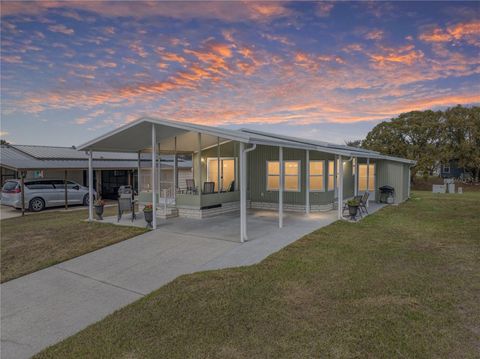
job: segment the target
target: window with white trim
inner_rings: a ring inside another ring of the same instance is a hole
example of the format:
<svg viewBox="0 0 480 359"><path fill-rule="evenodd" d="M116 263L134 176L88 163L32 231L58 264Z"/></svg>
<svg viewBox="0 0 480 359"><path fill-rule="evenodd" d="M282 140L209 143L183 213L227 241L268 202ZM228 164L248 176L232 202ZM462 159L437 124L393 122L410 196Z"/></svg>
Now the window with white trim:
<svg viewBox="0 0 480 359"><path fill-rule="evenodd" d="M283 161L284 165L284 191L289 192L300 192L300 175L301 161ZM279 161L267 161L267 191L278 191L280 186L280 168Z"/></svg>
<svg viewBox="0 0 480 359"><path fill-rule="evenodd" d="M279 190L280 182L280 170L279 161L267 161L267 191L277 191Z"/></svg>
<svg viewBox="0 0 480 359"><path fill-rule="evenodd" d="M367 187L367 164L359 164L359 177L358 190L362 192L366 191ZM368 190L369 192L373 192L375 188L375 164L370 163L368 170Z"/></svg>
<svg viewBox="0 0 480 359"><path fill-rule="evenodd" d="M324 171L325 161L321 160L313 160L309 162L309 185L310 192L315 192L324 191L325 189Z"/></svg>
<svg viewBox="0 0 480 359"><path fill-rule="evenodd" d="M444 173L450 173L450 166L448 165L444 165L443 170Z"/></svg>
<svg viewBox="0 0 480 359"><path fill-rule="evenodd" d="M329 160L328 163L328 184L327 182L328 191L333 191L335 186L335 161L333 160Z"/></svg>

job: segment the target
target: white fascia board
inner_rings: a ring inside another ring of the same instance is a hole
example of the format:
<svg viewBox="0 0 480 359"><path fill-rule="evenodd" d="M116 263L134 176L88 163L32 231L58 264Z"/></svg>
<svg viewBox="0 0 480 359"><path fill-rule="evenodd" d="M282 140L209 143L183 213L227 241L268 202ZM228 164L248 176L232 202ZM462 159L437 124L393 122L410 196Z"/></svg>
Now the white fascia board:
<svg viewBox="0 0 480 359"><path fill-rule="evenodd" d="M142 117L130 123L117 128L102 135L77 147L78 151L87 150L96 143L116 134L138 125L144 122L149 122L155 124L167 126L188 131L196 132L242 142L249 143L249 136L240 132L214 128L214 127L205 126L190 124L168 120L160 119L149 117ZM108 149L110 150L102 149L105 151L126 152L125 150L119 149Z"/></svg>

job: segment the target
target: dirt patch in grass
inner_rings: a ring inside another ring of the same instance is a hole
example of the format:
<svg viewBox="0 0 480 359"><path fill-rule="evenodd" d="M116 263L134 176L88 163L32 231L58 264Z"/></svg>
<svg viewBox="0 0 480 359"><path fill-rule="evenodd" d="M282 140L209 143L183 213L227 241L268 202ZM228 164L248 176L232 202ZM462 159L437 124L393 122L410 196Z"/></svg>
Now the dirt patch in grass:
<svg viewBox="0 0 480 359"><path fill-rule="evenodd" d="M404 204L384 209L358 223L337 222L306 236L254 266L197 273L180 277L158 290L39 354L36 358L270 358L473 358L479 356L480 288L480 244L478 208L480 193L471 193L460 196L439 196L424 192L416 192L413 199Z"/></svg>
<svg viewBox="0 0 480 359"><path fill-rule="evenodd" d="M76 210L68 212L53 211L8 219L0 221L1 237L0 249L1 259L1 282L7 281L101 248L135 236L145 232L143 228L123 227L101 223L89 223L84 220L89 216L87 210ZM105 208L105 215L112 215L116 213L116 208Z"/></svg>

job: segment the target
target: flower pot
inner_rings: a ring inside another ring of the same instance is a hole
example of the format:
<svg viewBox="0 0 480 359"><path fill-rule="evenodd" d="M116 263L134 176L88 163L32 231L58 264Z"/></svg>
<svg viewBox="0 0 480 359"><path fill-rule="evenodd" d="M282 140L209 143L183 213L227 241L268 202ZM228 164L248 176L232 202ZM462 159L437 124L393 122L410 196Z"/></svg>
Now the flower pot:
<svg viewBox="0 0 480 359"><path fill-rule="evenodd" d="M358 208L360 207L356 206L348 205L349 213L351 219L354 220L356 217L358 212Z"/></svg>
<svg viewBox="0 0 480 359"><path fill-rule="evenodd" d="M147 228L152 228L153 215L153 211L144 211L144 216L145 220L147 223Z"/></svg>
<svg viewBox="0 0 480 359"><path fill-rule="evenodd" d="M95 213L97 216L99 220L103 220L103 218L104 206L102 205L96 205L94 206L95 210Z"/></svg>

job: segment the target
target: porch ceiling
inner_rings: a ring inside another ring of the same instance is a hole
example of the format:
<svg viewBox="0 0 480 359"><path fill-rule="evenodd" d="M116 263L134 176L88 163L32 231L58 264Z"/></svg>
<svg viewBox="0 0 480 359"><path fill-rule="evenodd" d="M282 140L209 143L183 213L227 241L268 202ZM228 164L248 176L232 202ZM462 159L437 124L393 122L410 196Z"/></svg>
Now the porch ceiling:
<svg viewBox="0 0 480 359"><path fill-rule="evenodd" d="M157 143L160 143L160 151L173 151L175 138L177 136L177 152L193 152L198 150L198 133L202 133L202 148L208 147L216 144L219 136L221 141L228 140L235 140L244 142L248 142L249 135L227 130L198 125L148 118L142 118L138 120L112 131L89 142L80 146L79 150L122 152L151 151L152 123L155 127Z"/></svg>

